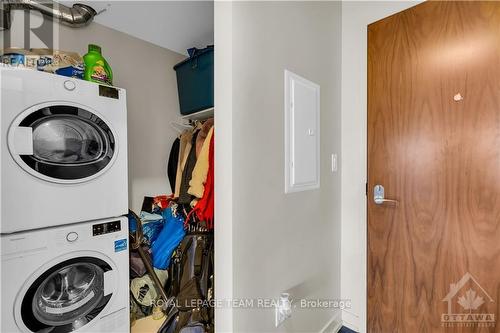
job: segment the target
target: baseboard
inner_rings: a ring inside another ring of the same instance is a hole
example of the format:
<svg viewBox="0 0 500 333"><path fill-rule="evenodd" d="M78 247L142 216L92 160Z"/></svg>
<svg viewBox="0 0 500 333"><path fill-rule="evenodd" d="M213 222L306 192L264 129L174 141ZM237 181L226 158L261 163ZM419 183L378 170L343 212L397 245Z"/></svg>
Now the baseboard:
<svg viewBox="0 0 500 333"><path fill-rule="evenodd" d="M352 313L346 310L342 310L342 320L343 326L344 326L356 332L360 332L360 329L358 325L354 324L355 323L359 322L359 317Z"/></svg>
<svg viewBox="0 0 500 333"><path fill-rule="evenodd" d="M341 310L336 310L336 311L332 317L327 323L319 332L320 333L338 333L342 326Z"/></svg>

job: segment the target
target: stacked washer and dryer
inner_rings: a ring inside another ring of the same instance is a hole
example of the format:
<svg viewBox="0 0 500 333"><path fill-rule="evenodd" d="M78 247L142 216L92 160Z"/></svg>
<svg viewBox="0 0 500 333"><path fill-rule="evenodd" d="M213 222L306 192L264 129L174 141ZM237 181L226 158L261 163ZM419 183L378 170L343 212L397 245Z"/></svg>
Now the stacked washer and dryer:
<svg viewBox="0 0 500 333"><path fill-rule="evenodd" d="M0 182L1 284L1 305L0 332L129 332L128 255L128 221L123 216L128 210L126 92L121 89L36 71L1 67L0 71L1 89L1 156Z"/></svg>

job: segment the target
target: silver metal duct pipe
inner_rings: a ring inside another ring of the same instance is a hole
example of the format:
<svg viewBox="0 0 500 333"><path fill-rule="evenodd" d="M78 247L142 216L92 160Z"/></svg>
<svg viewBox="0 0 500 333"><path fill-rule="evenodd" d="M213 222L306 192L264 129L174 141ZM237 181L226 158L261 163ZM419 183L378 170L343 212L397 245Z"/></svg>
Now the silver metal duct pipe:
<svg viewBox="0 0 500 333"><path fill-rule="evenodd" d="M45 16L53 18L64 24L74 27L80 27L89 24L97 13L92 7L82 4L75 4L71 7L56 3L52 1L42 0L3 0L1 9L2 13L2 25L3 29L10 29L10 10L17 9L28 9L40 11Z"/></svg>
<svg viewBox="0 0 500 333"><path fill-rule="evenodd" d="M3 3L0 6L0 30L5 30L10 29L11 23L10 11L9 6Z"/></svg>

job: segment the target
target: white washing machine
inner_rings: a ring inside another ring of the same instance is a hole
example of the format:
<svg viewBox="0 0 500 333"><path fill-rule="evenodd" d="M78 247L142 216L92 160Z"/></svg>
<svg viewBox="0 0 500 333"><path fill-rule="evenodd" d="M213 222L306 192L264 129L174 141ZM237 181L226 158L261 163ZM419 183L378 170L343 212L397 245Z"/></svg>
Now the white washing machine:
<svg viewBox="0 0 500 333"><path fill-rule="evenodd" d="M53 333L78 332L129 332L129 296L128 281L129 273L128 250L128 223L125 217L90 222L29 231L1 236L1 308L0 331L4 333L19 332L49 332Z"/></svg>
<svg viewBox="0 0 500 333"><path fill-rule="evenodd" d="M1 192L0 208L1 212L0 233L8 233L122 215L128 213L127 135L126 92L122 89L37 71L12 68L1 66L0 70L1 102L0 118L1 174L0 178Z"/></svg>

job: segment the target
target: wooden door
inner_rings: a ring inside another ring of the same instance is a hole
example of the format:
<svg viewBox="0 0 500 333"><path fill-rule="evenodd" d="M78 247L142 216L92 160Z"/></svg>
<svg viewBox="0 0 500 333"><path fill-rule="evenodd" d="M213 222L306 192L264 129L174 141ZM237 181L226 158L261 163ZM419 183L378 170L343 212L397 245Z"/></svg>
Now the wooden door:
<svg viewBox="0 0 500 333"><path fill-rule="evenodd" d="M424 3L370 25L368 31L368 325L369 333L472 332L500 332L499 312L500 296L500 2L476 2L434 1ZM376 184L384 185L386 198L398 200L398 205L387 201L377 205L373 199L373 189Z"/></svg>

